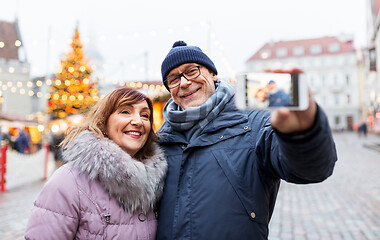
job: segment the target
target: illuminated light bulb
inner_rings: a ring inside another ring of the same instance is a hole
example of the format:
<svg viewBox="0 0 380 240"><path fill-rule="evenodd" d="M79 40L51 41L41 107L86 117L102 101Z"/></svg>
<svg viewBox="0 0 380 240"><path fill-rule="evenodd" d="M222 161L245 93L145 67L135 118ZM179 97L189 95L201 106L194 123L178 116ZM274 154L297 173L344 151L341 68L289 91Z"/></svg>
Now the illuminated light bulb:
<svg viewBox="0 0 380 240"><path fill-rule="evenodd" d="M75 100L75 96L73 95L72 94L69 98L70 101L74 101Z"/></svg>
<svg viewBox="0 0 380 240"><path fill-rule="evenodd" d="M81 66L80 69L81 72L83 72L87 69L86 68L85 66Z"/></svg>
<svg viewBox="0 0 380 240"><path fill-rule="evenodd" d="M31 90L28 92L29 96L33 96L34 94L35 93Z"/></svg>
<svg viewBox="0 0 380 240"><path fill-rule="evenodd" d="M52 80L51 79L47 79L49 80L46 80L46 83L49 87L52 83Z"/></svg>
<svg viewBox="0 0 380 240"><path fill-rule="evenodd" d="M22 46L21 45L21 41L20 40L16 40L15 42L15 46L18 47Z"/></svg>
<svg viewBox="0 0 380 240"><path fill-rule="evenodd" d="M25 89L20 89L20 94L23 95L25 94Z"/></svg>
<svg viewBox="0 0 380 240"><path fill-rule="evenodd" d="M42 97L42 93L40 92L38 92L37 95L38 98L41 98Z"/></svg>
<svg viewBox="0 0 380 240"><path fill-rule="evenodd" d="M8 87L11 87L12 86L12 82L8 81L7 84Z"/></svg>
<svg viewBox="0 0 380 240"><path fill-rule="evenodd" d="M141 88L142 87L142 83L140 82L139 81L136 85L137 88Z"/></svg>
<svg viewBox="0 0 380 240"><path fill-rule="evenodd" d="M83 100L84 99L83 95L79 94L78 96L78 100Z"/></svg>
<svg viewBox="0 0 380 240"><path fill-rule="evenodd" d="M57 93L53 95L53 99L56 100L60 99L59 98L59 93L58 95Z"/></svg>
<svg viewBox="0 0 380 240"><path fill-rule="evenodd" d="M67 95L62 95L61 99L62 97L62 100L66 101L67 99Z"/></svg>
<svg viewBox="0 0 380 240"><path fill-rule="evenodd" d="M8 73L14 73L15 72L15 68L13 67L9 67L8 71L10 72Z"/></svg>
<svg viewBox="0 0 380 240"><path fill-rule="evenodd" d="M22 82L18 81L17 83L17 87L20 87L18 88L22 87Z"/></svg>
<svg viewBox="0 0 380 240"><path fill-rule="evenodd" d="M43 125L38 125L37 129L38 129L39 132L43 132L45 128Z"/></svg>
<svg viewBox="0 0 380 240"><path fill-rule="evenodd" d="M15 88L17 87L12 87L11 90L12 93L15 93L17 89Z"/></svg>
<svg viewBox="0 0 380 240"><path fill-rule="evenodd" d="M74 68L73 67L69 67L68 70L71 74L72 73L74 72Z"/></svg>
<svg viewBox="0 0 380 240"><path fill-rule="evenodd" d="M4 48L5 44L3 41L0 41L0 48Z"/></svg>
<svg viewBox="0 0 380 240"><path fill-rule="evenodd" d="M148 84L144 84L143 87L143 89L148 89L149 85L148 87Z"/></svg>
<svg viewBox="0 0 380 240"><path fill-rule="evenodd" d="M2 90L5 90L3 91L7 90L8 86L7 88L7 85L4 85L2 86Z"/></svg>
<svg viewBox="0 0 380 240"><path fill-rule="evenodd" d="M84 77L83 82L84 84L88 84L89 83L89 79L85 78Z"/></svg>
<svg viewBox="0 0 380 240"><path fill-rule="evenodd" d="M27 84L28 87L32 87L33 85L34 84L30 81L28 81Z"/></svg>
<svg viewBox="0 0 380 240"><path fill-rule="evenodd" d="M71 82L69 80L65 80L65 84L66 86L70 86Z"/></svg>
<svg viewBox="0 0 380 240"><path fill-rule="evenodd" d="M61 81L60 80L56 80L55 83L56 86L60 86L61 85Z"/></svg>
<svg viewBox="0 0 380 240"><path fill-rule="evenodd" d="M38 80L36 83L36 86L41 87L42 85L42 81Z"/></svg>

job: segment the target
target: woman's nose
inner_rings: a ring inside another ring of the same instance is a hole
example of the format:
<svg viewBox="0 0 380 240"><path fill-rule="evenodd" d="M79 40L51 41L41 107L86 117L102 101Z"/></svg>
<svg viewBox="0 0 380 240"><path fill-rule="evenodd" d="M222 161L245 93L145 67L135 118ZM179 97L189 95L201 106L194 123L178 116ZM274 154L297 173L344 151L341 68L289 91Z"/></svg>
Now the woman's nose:
<svg viewBox="0 0 380 240"><path fill-rule="evenodd" d="M134 116L133 117L131 123L134 125L141 126L142 124L142 120L140 116L136 115Z"/></svg>

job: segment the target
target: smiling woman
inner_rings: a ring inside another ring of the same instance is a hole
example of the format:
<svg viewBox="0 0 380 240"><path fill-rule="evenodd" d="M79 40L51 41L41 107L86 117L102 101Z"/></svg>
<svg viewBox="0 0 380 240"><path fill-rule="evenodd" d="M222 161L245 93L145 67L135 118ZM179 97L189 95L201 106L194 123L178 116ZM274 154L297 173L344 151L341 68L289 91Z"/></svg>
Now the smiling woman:
<svg viewBox="0 0 380 240"><path fill-rule="evenodd" d="M155 239L157 222L154 210L156 203L161 197L167 165L163 152L156 143L156 136L152 129L153 117L153 107L150 99L138 91L123 87L115 90L102 99L93 107L83 124L70 130L62 144L64 165L55 172L38 197L32 210L25 236L26 239L62 239L94 239L100 237L104 239Z"/></svg>

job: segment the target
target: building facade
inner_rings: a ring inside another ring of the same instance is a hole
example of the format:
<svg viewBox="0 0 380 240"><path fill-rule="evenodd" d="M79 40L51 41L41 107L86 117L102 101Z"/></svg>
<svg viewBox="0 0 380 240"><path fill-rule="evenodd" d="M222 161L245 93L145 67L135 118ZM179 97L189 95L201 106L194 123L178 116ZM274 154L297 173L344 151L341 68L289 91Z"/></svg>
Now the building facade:
<svg viewBox="0 0 380 240"><path fill-rule="evenodd" d="M367 35L368 39L367 43L368 47L362 52L365 57L366 65L366 80L368 88L367 97L367 121L369 124L371 130L380 135L380 77L379 73L380 65L380 0L367 0Z"/></svg>
<svg viewBox="0 0 380 240"><path fill-rule="evenodd" d="M26 55L23 46L20 32L19 31L17 19L15 22L10 22L0 21L0 100L1 112L6 113L14 114L25 117L32 112L32 105L30 88L32 87L32 83L30 80L30 65L27 61Z"/></svg>
<svg viewBox="0 0 380 240"><path fill-rule="evenodd" d="M331 127L335 130L352 130L354 126L360 122L360 110L358 85L358 62L352 39L348 36L342 36L338 37L325 37L290 41L268 42L246 61L246 72L260 72L267 70L298 68L302 69L305 73L310 88L317 103L321 105L326 113Z"/></svg>

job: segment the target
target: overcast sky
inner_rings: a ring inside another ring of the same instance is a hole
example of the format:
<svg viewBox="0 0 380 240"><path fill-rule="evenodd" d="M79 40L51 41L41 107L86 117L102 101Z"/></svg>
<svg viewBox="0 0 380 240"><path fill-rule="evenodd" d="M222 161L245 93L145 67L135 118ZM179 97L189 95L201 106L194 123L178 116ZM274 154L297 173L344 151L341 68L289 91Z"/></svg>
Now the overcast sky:
<svg viewBox="0 0 380 240"><path fill-rule="evenodd" d="M17 15L23 42L31 68L31 76L39 76L49 72L55 72L63 55L70 50L68 41L73 35L76 23L78 23L82 41L87 52L97 49L105 64L103 70L108 81L139 80L161 80L160 69L162 61L176 40L183 40L189 44L198 46L213 59L220 77L227 77L236 72L245 71L245 61L268 41L293 40L345 34L353 35L356 48L366 46L366 0L245 0L213 1L197 0L193 1L145 0L125 0L121 1L111 0L67 0L63 1L45 0L0 0L0 20L13 21Z"/></svg>

